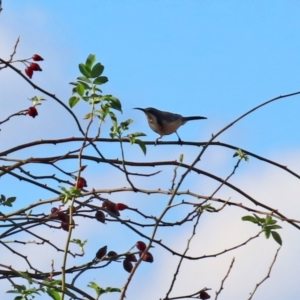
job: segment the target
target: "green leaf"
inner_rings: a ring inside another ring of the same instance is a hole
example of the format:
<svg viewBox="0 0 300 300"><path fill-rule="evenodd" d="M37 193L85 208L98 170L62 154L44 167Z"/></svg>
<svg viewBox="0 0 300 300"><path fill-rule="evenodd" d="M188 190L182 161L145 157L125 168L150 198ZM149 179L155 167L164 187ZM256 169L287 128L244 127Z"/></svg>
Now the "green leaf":
<svg viewBox="0 0 300 300"><path fill-rule="evenodd" d="M76 78L78 79L76 80L84 82L88 84L92 83L90 79L89 79L84 76L80 76ZM76 85L78 83L73 84ZM72 84L74 83L70 83Z"/></svg>
<svg viewBox="0 0 300 300"><path fill-rule="evenodd" d="M112 121L113 127L113 131L116 131L117 127L117 120L116 116L112 111L108 111L108 113Z"/></svg>
<svg viewBox="0 0 300 300"><path fill-rule="evenodd" d="M269 225L265 227L269 229L270 230L279 229L283 228L281 226L277 225Z"/></svg>
<svg viewBox="0 0 300 300"><path fill-rule="evenodd" d="M5 200L7 201L4 201L3 205L6 206L12 207L12 203L16 200L16 197L10 197Z"/></svg>
<svg viewBox="0 0 300 300"><path fill-rule="evenodd" d="M248 221L252 222L256 224L258 223L258 221L255 217L251 216L243 216L242 219L244 221Z"/></svg>
<svg viewBox="0 0 300 300"><path fill-rule="evenodd" d="M209 211L213 211L216 209L210 205L212 204L205 204L207 205L203 205L199 206L198 210L200 211L198 212L204 212L205 210Z"/></svg>
<svg viewBox="0 0 300 300"><path fill-rule="evenodd" d="M240 149L237 149L233 156L234 157L238 156L240 160L243 159L248 162L249 161L249 157Z"/></svg>
<svg viewBox="0 0 300 300"><path fill-rule="evenodd" d="M95 291L97 295L98 298L103 292L105 292L103 289L94 282L89 282L89 284L87 286L95 290Z"/></svg>
<svg viewBox="0 0 300 300"><path fill-rule="evenodd" d="M273 218L269 215L267 215L265 220L265 224L267 225L271 223L272 219Z"/></svg>
<svg viewBox="0 0 300 300"><path fill-rule="evenodd" d="M271 231L272 230L265 229L265 232L264 230L266 238L268 239L270 237Z"/></svg>
<svg viewBox="0 0 300 300"><path fill-rule="evenodd" d="M105 66L101 65L101 63L97 63L92 69L91 73L91 77L94 78L99 76L103 73L104 67Z"/></svg>
<svg viewBox="0 0 300 300"><path fill-rule="evenodd" d="M135 139L134 143L139 145L144 154L145 156L147 151L147 150L146 146L144 142L138 139Z"/></svg>
<svg viewBox="0 0 300 300"><path fill-rule="evenodd" d="M85 77L90 78L91 78L90 70L86 67L87 66L81 63L80 65L79 63L79 69L80 71Z"/></svg>
<svg viewBox="0 0 300 300"><path fill-rule="evenodd" d="M179 158L179 162L182 163L183 162L184 154L180 154Z"/></svg>
<svg viewBox="0 0 300 300"><path fill-rule="evenodd" d="M123 131L126 130L128 130L129 123L130 124L134 121L132 119L128 119L120 123L120 127L121 127Z"/></svg>
<svg viewBox="0 0 300 300"><path fill-rule="evenodd" d="M80 99L79 97L73 96L69 98L69 105L71 108L75 106L78 102Z"/></svg>
<svg viewBox="0 0 300 300"><path fill-rule="evenodd" d="M105 289L106 293L111 292L121 292L121 289L117 288L108 287Z"/></svg>
<svg viewBox="0 0 300 300"><path fill-rule="evenodd" d="M96 78L95 79L93 82L93 84L100 85L105 83L109 80L108 79L106 76L100 76Z"/></svg>
<svg viewBox="0 0 300 300"><path fill-rule="evenodd" d="M135 132L130 134L127 136L134 137L146 136L147 135L142 132Z"/></svg>
<svg viewBox="0 0 300 300"><path fill-rule="evenodd" d="M82 118L85 119L89 119L93 117L93 113L88 113Z"/></svg>
<svg viewBox="0 0 300 300"><path fill-rule="evenodd" d="M90 90L91 89L89 84L84 81L78 80L77 85L79 83L83 85L86 90Z"/></svg>
<svg viewBox="0 0 300 300"><path fill-rule="evenodd" d="M48 288L47 290L47 294L54 300L59 300L61 299L60 296L59 292L52 288Z"/></svg>
<svg viewBox="0 0 300 300"><path fill-rule="evenodd" d="M122 112L121 101L120 103L119 99L111 95L103 95L102 98L102 100L107 101L110 103L110 107L119 111Z"/></svg>
<svg viewBox="0 0 300 300"><path fill-rule="evenodd" d="M79 81L76 87L76 92L81 96L83 96L85 91L85 86L81 83Z"/></svg>
<svg viewBox="0 0 300 300"><path fill-rule="evenodd" d="M282 240L280 235L275 231L271 231L272 236L276 242L282 246Z"/></svg>
<svg viewBox="0 0 300 300"><path fill-rule="evenodd" d="M91 69L96 60L96 56L93 54L91 54L87 57L85 65L86 66L88 70L92 70Z"/></svg>

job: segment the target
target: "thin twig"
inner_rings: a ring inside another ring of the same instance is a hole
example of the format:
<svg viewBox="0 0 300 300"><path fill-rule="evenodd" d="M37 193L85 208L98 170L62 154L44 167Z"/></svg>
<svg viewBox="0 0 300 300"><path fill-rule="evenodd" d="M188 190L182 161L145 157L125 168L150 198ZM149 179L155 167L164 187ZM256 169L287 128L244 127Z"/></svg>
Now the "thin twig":
<svg viewBox="0 0 300 300"><path fill-rule="evenodd" d="M250 297L247 299L250 300L254 297L253 296L260 285L269 278L273 267L280 249L282 248L280 247L279 247L276 252L273 260L269 268L269 270L266 276L258 283L256 285L252 293L250 293Z"/></svg>

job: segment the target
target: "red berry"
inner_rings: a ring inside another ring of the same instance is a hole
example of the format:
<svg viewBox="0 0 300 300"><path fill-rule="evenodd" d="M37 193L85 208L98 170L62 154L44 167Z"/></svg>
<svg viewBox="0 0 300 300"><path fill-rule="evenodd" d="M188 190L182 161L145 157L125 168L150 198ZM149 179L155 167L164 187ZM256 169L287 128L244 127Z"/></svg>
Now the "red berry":
<svg viewBox="0 0 300 300"><path fill-rule="evenodd" d="M61 220L63 222L68 222L69 220L69 216L63 212L59 211L61 212L58 212L57 216L59 220Z"/></svg>
<svg viewBox="0 0 300 300"><path fill-rule="evenodd" d="M100 222L105 223L105 214L101 211L97 211L95 214L95 216L96 220Z"/></svg>
<svg viewBox="0 0 300 300"><path fill-rule="evenodd" d="M38 114L38 113L35 107L33 106L31 107L29 107L27 112L29 116L33 117L34 119Z"/></svg>
<svg viewBox="0 0 300 300"><path fill-rule="evenodd" d="M146 249L146 244L144 242L140 241L138 241L135 246L136 246L138 250L143 251Z"/></svg>
<svg viewBox="0 0 300 300"><path fill-rule="evenodd" d="M33 69L29 67L26 67L25 70L26 75L31 79L33 74Z"/></svg>
<svg viewBox="0 0 300 300"><path fill-rule="evenodd" d="M39 64L35 63L31 62L33 63L30 63L29 69L30 68L34 71L42 71L41 66L40 68Z"/></svg>
<svg viewBox="0 0 300 300"><path fill-rule="evenodd" d="M79 189L82 189L83 187L87 187L87 185L86 181L83 177L79 177L76 183L75 182L75 187Z"/></svg>
<svg viewBox="0 0 300 300"><path fill-rule="evenodd" d="M107 246L105 246L101 248L97 251L96 256L97 259L102 259L106 254L107 250Z"/></svg>
<svg viewBox="0 0 300 300"><path fill-rule="evenodd" d="M116 203L116 208L121 211L124 210L128 208L128 206L122 203Z"/></svg>
<svg viewBox="0 0 300 300"><path fill-rule="evenodd" d="M69 223L67 222L62 222L61 224L61 228L66 231L69 231Z"/></svg>
<svg viewBox="0 0 300 300"><path fill-rule="evenodd" d="M152 263L154 260L152 254L150 252L146 252L140 251L139 254L141 258L143 261Z"/></svg>
<svg viewBox="0 0 300 300"><path fill-rule="evenodd" d="M115 259L113 260L117 259L118 254L114 251L110 251L107 253L107 257L111 258L109 259Z"/></svg>
<svg viewBox="0 0 300 300"><path fill-rule="evenodd" d="M133 267L132 263L130 263L132 262L126 259L124 259L123 264L123 268L129 273L130 273Z"/></svg>
<svg viewBox="0 0 300 300"><path fill-rule="evenodd" d="M116 206L116 204L108 200L104 200L102 204L103 209L104 208L114 215L119 216L120 216L120 214Z"/></svg>
<svg viewBox="0 0 300 300"><path fill-rule="evenodd" d="M40 55L36 54L35 53L32 57L33 60L36 61L43 61L44 60Z"/></svg>
<svg viewBox="0 0 300 300"><path fill-rule="evenodd" d="M51 214L55 214L60 210L58 208L54 207L52 208L51 209Z"/></svg>
<svg viewBox="0 0 300 300"><path fill-rule="evenodd" d="M126 254L126 260L128 260L132 262L137 262L137 260L134 254L132 253L128 253L130 254Z"/></svg>

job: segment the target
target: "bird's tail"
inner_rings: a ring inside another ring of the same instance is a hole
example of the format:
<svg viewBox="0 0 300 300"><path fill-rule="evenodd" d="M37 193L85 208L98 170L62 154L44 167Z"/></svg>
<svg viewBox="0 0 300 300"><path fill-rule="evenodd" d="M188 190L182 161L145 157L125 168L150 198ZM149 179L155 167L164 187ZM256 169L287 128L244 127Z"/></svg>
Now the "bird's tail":
<svg viewBox="0 0 300 300"><path fill-rule="evenodd" d="M198 116L192 116L188 117L183 117L184 122L190 121L193 120L208 119L206 117Z"/></svg>

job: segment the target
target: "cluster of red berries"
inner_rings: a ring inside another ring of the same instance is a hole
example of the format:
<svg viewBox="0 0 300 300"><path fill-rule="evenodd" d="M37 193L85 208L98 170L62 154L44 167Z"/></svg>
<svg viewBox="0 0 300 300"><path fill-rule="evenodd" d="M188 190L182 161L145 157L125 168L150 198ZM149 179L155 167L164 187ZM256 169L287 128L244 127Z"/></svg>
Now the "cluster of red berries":
<svg viewBox="0 0 300 300"><path fill-rule="evenodd" d="M152 263L154 261L153 257L151 253L147 251L147 252L145 251L146 247L146 244L144 242L140 241L138 241L135 245L136 247L139 251L139 255L143 261Z"/></svg>
<svg viewBox="0 0 300 300"><path fill-rule="evenodd" d="M140 257L143 261L152 263L154 260L152 254L149 252L145 252L146 246L145 242L139 241L135 244L136 247L139 251L139 255ZM137 262L137 260L134 254L132 253L128 253L125 258L123 262L123 269L130 273L133 267L132 261L133 262Z"/></svg>
<svg viewBox="0 0 300 300"><path fill-rule="evenodd" d="M57 216L55 217L61 221L61 228L66 231L69 231L70 219L69 215L66 213L59 210L58 208L54 207L51 210L51 214ZM76 224L72 218L71 225L73 226ZM73 211L74 213L75 209L73 206Z"/></svg>
<svg viewBox="0 0 300 300"><path fill-rule="evenodd" d="M113 215L118 216L120 216L119 210L120 211L124 210L128 208L128 206L122 203L115 203L111 201L107 200L104 200L101 206ZM95 214L95 216L96 220L100 222L105 223L105 215L102 210L98 210Z"/></svg>
<svg viewBox="0 0 300 300"><path fill-rule="evenodd" d="M148 262L152 263L153 261L153 257L151 253L149 252L145 252L146 246L145 242L139 241L135 244L135 245L138 250L139 250L139 254L142 260ZM107 256L107 258L112 259L110 260L115 260L118 258L118 254L114 251L109 251L107 254L107 246L102 246L96 253L96 259L100 260ZM137 259L134 253L127 253L125 254L125 258L123 261L123 269L130 273L132 270L133 266L132 262L137 262Z"/></svg>
<svg viewBox="0 0 300 300"><path fill-rule="evenodd" d="M42 71L42 70L38 63L32 62L25 68L25 72L27 76L31 79L34 71ZM43 61L43 59L40 55L36 54L35 53L32 57L32 60L35 61Z"/></svg>

